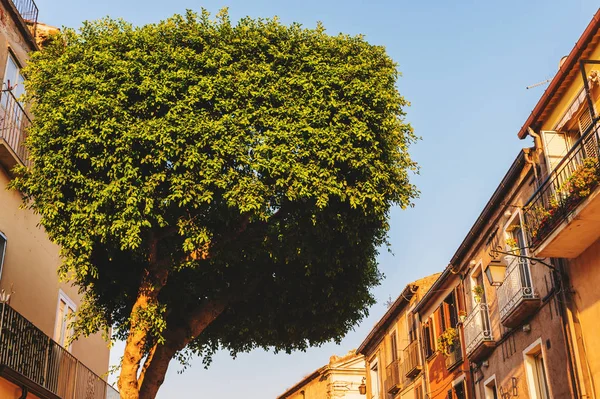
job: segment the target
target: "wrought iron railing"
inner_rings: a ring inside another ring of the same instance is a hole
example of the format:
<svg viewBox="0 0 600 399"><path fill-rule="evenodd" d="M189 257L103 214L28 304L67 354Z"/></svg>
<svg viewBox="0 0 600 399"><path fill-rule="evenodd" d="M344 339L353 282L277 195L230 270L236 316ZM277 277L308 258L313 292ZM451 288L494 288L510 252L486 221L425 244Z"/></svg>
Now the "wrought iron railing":
<svg viewBox="0 0 600 399"><path fill-rule="evenodd" d="M0 308L0 364L7 366L60 397L64 399L114 399L119 398L118 392L58 344L45 335L42 331L8 305L2 304Z"/></svg>
<svg viewBox="0 0 600 399"><path fill-rule="evenodd" d="M471 354L483 341L491 341L493 340L489 316L489 305L481 303L476 305L463 324L464 328L465 347L467 356Z"/></svg>
<svg viewBox="0 0 600 399"><path fill-rule="evenodd" d="M463 358L462 353L462 347L460 341L460 339L456 339L454 343L448 348L448 352L446 354L445 360L446 368L449 369L453 367L462 362Z"/></svg>
<svg viewBox="0 0 600 399"><path fill-rule="evenodd" d="M420 365L419 350L418 341L414 340L403 350L403 374L406 376L410 375L420 368L421 364Z"/></svg>
<svg viewBox="0 0 600 399"><path fill-rule="evenodd" d="M38 15L38 8L36 4L33 0L11 0L17 10L25 22L35 25L37 23Z"/></svg>
<svg viewBox="0 0 600 399"><path fill-rule="evenodd" d="M386 366L386 376L385 380L384 385L386 392L392 391L399 387L401 383L400 372L400 360L395 360Z"/></svg>
<svg viewBox="0 0 600 399"><path fill-rule="evenodd" d="M17 155L22 163L29 167L30 164L28 151L24 144L27 134L27 129L30 125L31 121L20 103L15 97L11 90L2 90L0 93L0 139L4 139Z"/></svg>
<svg viewBox="0 0 600 399"><path fill-rule="evenodd" d="M509 262L506 272L504 281L497 291L499 312L501 320L508 315L525 299L532 299L537 298L532 286L529 262L527 259L515 256L506 256L504 260Z"/></svg>
<svg viewBox="0 0 600 399"><path fill-rule="evenodd" d="M598 183L600 172L598 167L599 137L600 124L597 120L586 131L582 136L573 146L539 187L524 207L525 221L530 242L534 246L540 244L560 223L570 213L591 193Z"/></svg>

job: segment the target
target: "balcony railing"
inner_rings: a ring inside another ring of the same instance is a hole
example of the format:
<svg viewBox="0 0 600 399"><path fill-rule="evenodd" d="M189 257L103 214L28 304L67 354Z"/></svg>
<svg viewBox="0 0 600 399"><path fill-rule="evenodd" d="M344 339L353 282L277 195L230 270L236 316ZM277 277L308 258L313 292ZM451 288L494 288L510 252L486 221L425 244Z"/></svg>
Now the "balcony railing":
<svg viewBox="0 0 600 399"><path fill-rule="evenodd" d="M560 223L570 213L594 190L598 183L599 169L598 164L599 144L599 135L600 125L597 121L591 125L539 187L524 207L525 220L530 241L534 247L540 244Z"/></svg>
<svg viewBox="0 0 600 399"><path fill-rule="evenodd" d="M403 351L403 374L409 378L413 377L418 374L421 369L421 365L419 355L419 349L418 342L415 340L406 347Z"/></svg>
<svg viewBox="0 0 600 399"><path fill-rule="evenodd" d="M401 387L400 368L400 364L399 360L393 360L386 368L386 376L385 380L384 385L386 392L393 393L397 392Z"/></svg>
<svg viewBox="0 0 600 399"><path fill-rule="evenodd" d="M507 326L512 327L511 325L520 320L514 320L513 313L517 313L517 318L526 317L528 312L532 310L538 305L539 299L533 289L529 262L527 259L515 256L508 256L505 258L509 263L507 267L504 281L497 291L499 312L501 321Z"/></svg>
<svg viewBox="0 0 600 399"><path fill-rule="evenodd" d="M17 10L25 22L35 25L37 23L38 15L38 8L33 0L11 0Z"/></svg>
<svg viewBox="0 0 600 399"><path fill-rule="evenodd" d="M19 373L35 383L64 399L119 399L119 394L115 389L94 373L58 344L52 340L30 322L8 305L2 304L0 308L0 365L4 365Z"/></svg>
<svg viewBox="0 0 600 399"><path fill-rule="evenodd" d="M489 308L488 304L477 304L473 310L463 323L464 327L465 347L467 356L470 356L483 342L493 342L492 332L490 323L489 312Z"/></svg>
<svg viewBox="0 0 600 399"><path fill-rule="evenodd" d="M17 156L21 162L27 166L30 164L28 151L24 144L27 134L27 129L30 125L31 121L24 110L22 106L10 90L2 90L0 93L0 139L3 139Z"/></svg>
<svg viewBox="0 0 600 399"><path fill-rule="evenodd" d="M462 353L462 347L459 339L457 339L449 349L446 355L445 360L446 368L451 369L455 367L462 362L463 358Z"/></svg>

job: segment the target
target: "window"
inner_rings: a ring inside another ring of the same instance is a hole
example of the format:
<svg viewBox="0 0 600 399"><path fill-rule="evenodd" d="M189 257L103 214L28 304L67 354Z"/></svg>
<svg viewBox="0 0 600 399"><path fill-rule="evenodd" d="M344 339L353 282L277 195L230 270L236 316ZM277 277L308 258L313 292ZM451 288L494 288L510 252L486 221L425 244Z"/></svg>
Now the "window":
<svg viewBox="0 0 600 399"><path fill-rule="evenodd" d="M498 395L497 391L495 375L493 375L493 376L486 380L484 384L484 399L498 399Z"/></svg>
<svg viewBox="0 0 600 399"><path fill-rule="evenodd" d="M435 344L434 337L433 326L430 318L427 322L423 323L423 337L425 349L425 355L427 359L434 354L435 350Z"/></svg>
<svg viewBox="0 0 600 399"><path fill-rule="evenodd" d="M396 331L395 330L390 335L390 362L388 363L391 363L395 362L398 358L397 336Z"/></svg>
<svg viewBox="0 0 600 399"><path fill-rule="evenodd" d="M379 379L379 374L378 361L377 358L371 367L370 371L371 393L371 397L375 399L379 399L380 398L379 394L380 392Z"/></svg>
<svg viewBox="0 0 600 399"><path fill-rule="evenodd" d="M463 380L455 385L454 386L454 390L456 399L466 399L466 393L465 384L464 380Z"/></svg>
<svg viewBox="0 0 600 399"><path fill-rule="evenodd" d="M541 351L534 356L534 360L537 388L538 392L540 393L540 397L544 399L548 399L549 397L548 389L545 371L544 362L543 356Z"/></svg>
<svg viewBox="0 0 600 399"><path fill-rule="evenodd" d="M3 85L3 89L11 89L15 97L18 99L25 93L24 83L24 79L20 71L20 68L13 55L9 52L4 78Z"/></svg>
<svg viewBox="0 0 600 399"><path fill-rule="evenodd" d="M473 270L470 278L471 282L471 293L473 309L477 308L478 304L481 303L486 304L487 302L484 280L481 263L479 263ZM476 290L475 287L481 287L482 291L480 290Z"/></svg>
<svg viewBox="0 0 600 399"><path fill-rule="evenodd" d="M423 389L422 385L418 385L415 389L415 399L424 399L423 393Z"/></svg>
<svg viewBox="0 0 600 399"><path fill-rule="evenodd" d="M550 399L550 391L548 386L548 382L546 374L544 354L542 346L541 338L524 350L524 358L527 381L529 391L531 399Z"/></svg>
<svg viewBox="0 0 600 399"><path fill-rule="evenodd" d="M1 278L3 268L4 260L6 249L7 241L6 236L2 233L0 231L0 276Z"/></svg>
<svg viewBox="0 0 600 399"><path fill-rule="evenodd" d="M68 328L71 318L76 309L74 302L61 290L59 290L59 296L57 310L57 314L55 323L54 340L61 346L70 351L70 344L67 348L67 344L72 334L72 330Z"/></svg>
<svg viewBox="0 0 600 399"><path fill-rule="evenodd" d="M507 251L511 252L517 255L527 256L528 254L526 241L522 224L520 213L517 213L506 229L505 234L507 241ZM521 271L520 276L522 287L532 287L532 284L528 261L524 258L519 258L514 261L518 262Z"/></svg>
<svg viewBox="0 0 600 399"><path fill-rule="evenodd" d="M409 343L410 343L414 342L417 338L417 333L415 315L411 313L408 316L407 320L408 324L408 333Z"/></svg>
<svg viewBox="0 0 600 399"><path fill-rule="evenodd" d="M442 332L449 328L456 328L458 321L458 313L454 291L451 294L447 296L443 303L443 315L442 313L443 330Z"/></svg>

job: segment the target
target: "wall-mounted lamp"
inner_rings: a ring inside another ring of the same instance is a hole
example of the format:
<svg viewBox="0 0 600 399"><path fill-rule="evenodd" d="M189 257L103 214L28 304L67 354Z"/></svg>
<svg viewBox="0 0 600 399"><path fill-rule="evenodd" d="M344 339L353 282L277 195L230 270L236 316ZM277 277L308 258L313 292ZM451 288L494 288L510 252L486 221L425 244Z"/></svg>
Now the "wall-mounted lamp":
<svg viewBox="0 0 600 399"><path fill-rule="evenodd" d="M502 285L504 280L505 273L507 266L500 260L494 259L487 265L485 269L485 273L491 286L497 287Z"/></svg>
<svg viewBox="0 0 600 399"><path fill-rule="evenodd" d="M358 388L359 390L359 394L364 395L366 395L367 388L365 383L366 379L367 378L363 377L361 383Z"/></svg>

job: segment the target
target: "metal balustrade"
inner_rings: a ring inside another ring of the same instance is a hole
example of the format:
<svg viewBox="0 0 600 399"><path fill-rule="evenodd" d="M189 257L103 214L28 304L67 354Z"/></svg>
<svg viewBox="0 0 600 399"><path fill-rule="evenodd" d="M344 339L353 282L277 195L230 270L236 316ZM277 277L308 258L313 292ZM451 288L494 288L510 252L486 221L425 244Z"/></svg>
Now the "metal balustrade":
<svg viewBox="0 0 600 399"><path fill-rule="evenodd" d="M403 351L403 366L402 373L407 377L413 376L418 373L421 369L421 365L419 355L419 350L418 341L414 340Z"/></svg>
<svg viewBox="0 0 600 399"><path fill-rule="evenodd" d="M600 123L596 120L573 146L542 183L523 208L530 243L534 246L539 245L560 223L568 215L585 199L598 183L599 169L598 164ZM578 188L570 181L575 174L581 174L581 180L578 184L588 185L587 190ZM585 196L584 191L589 191Z"/></svg>
<svg viewBox="0 0 600 399"><path fill-rule="evenodd" d="M29 167L30 164L28 149L23 145L27 136L27 129L30 125L31 121L22 106L10 90L2 90L0 93L0 139L3 139L8 144L18 157L22 163Z"/></svg>
<svg viewBox="0 0 600 399"><path fill-rule="evenodd" d="M476 305L463 324L466 353L468 357L481 343L487 341L493 341L489 315L489 308L488 304L481 303Z"/></svg>
<svg viewBox="0 0 600 399"><path fill-rule="evenodd" d="M507 316L521 303L525 300L537 298L532 286L529 264L529 260L514 256L506 256L504 260L509 262L506 272L504 281L497 291L499 312L501 321Z"/></svg>
<svg viewBox="0 0 600 399"><path fill-rule="evenodd" d="M384 385L386 392L395 391L399 390L401 384L400 373L400 360L395 360L386 366L386 377L384 383Z"/></svg>
<svg viewBox="0 0 600 399"><path fill-rule="evenodd" d="M461 363L463 359L462 352L462 347L459 339L457 339L449 349L446 355L445 359L446 369L450 369Z"/></svg>
<svg viewBox="0 0 600 399"><path fill-rule="evenodd" d="M101 378L84 365L66 350L47 336L39 329L7 304L2 304L0 308L0 364L8 367L28 378L39 385L64 399L115 399L120 398L118 392Z"/></svg>
<svg viewBox="0 0 600 399"><path fill-rule="evenodd" d="M36 25L37 21L39 12L36 3L32 0L11 0L17 10L25 22Z"/></svg>

